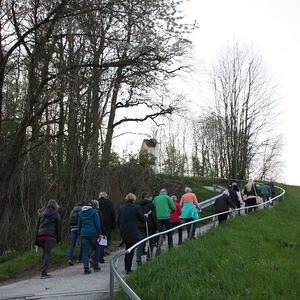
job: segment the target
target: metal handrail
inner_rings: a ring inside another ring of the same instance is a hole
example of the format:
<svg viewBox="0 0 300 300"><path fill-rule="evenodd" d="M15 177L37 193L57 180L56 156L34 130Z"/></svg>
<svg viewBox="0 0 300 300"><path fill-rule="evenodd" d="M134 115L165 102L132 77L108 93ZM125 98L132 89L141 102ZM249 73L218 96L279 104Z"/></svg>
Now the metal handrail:
<svg viewBox="0 0 300 300"><path fill-rule="evenodd" d="M199 219L188 222L182 224L165 231L157 233L143 239L135 244L131 247L126 250L124 250L115 255L110 261L110 300L114 300L114 276L116 278L123 289L130 298L136 300L142 300L129 286L117 271L117 266L119 258L124 255L129 253L141 244L155 237L163 235L176 230L176 229L202 221L216 217L223 214L232 212L232 209L227 211L223 212L204 217ZM251 208L254 208L266 205L268 203L270 203L282 197L284 201L285 190L281 187L275 186L277 188L281 190L281 193L273 198L269 199L269 200L259 204L254 205L241 208L234 209L234 211L239 211ZM216 196L201 202L199 204L201 208L200 204L205 202L205 206L208 203L212 203L213 198L215 202L215 200L222 195L218 195ZM208 205L203 207L208 207Z"/></svg>

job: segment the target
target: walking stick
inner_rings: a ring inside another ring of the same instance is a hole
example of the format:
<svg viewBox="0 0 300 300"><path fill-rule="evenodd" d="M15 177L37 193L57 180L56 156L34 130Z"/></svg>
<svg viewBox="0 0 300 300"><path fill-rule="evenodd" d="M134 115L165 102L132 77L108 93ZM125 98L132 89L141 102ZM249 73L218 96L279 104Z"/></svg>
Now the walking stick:
<svg viewBox="0 0 300 300"><path fill-rule="evenodd" d="M148 218L149 214L153 211L150 210L146 215L145 213L146 219L146 231L147 237L149 237L149 233L148 222ZM150 244L150 240L148 240L148 245L147 250L151 259L152 256Z"/></svg>

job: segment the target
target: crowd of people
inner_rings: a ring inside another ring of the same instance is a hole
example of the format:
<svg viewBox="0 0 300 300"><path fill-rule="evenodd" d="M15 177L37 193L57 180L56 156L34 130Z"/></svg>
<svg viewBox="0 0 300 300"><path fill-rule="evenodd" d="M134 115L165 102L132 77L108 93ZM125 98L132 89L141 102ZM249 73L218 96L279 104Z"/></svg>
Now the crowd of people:
<svg viewBox="0 0 300 300"><path fill-rule="evenodd" d="M187 223L187 235L190 239L195 238L195 224L188 224L192 221L199 219L200 207L196 196L189 187L185 187L185 192L180 199L175 195L169 196L166 189L162 188L159 194L153 198L149 192L143 192L140 200L136 201L136 196L132 193L128 193L125 197L125 203L120 209L117 218L116 217L113 205L106 192L100 192L98 200L93 200L77 204L70 213L69 222L70 244L67 257L68 265L74 265L74 249L79 238L81 242L76 262L83 264L84 274L90 274L92 267L95 273L101 270L100 264L104 262L105 255L109 255L108 249L111 239L112 231L118 226L120 230L120 235L122 240L120 245L124 245L128 249L147 236L173 228L183 223ZM59 206L56 200L51 199L48 203L46 209L39 211L39 218L37 226L35 244L43 248L43 254L41 272L41 279L52 277L47 272L52 248L61 241ZM257 204L260 197L264 202L274 196L275 189L272 183L267 183L260 186L250 180L241 192L235 181L215 200L215 213L227 212L230 207L239 208L243 205L248 207ZM136 261L138 265L142 264L142 256L147 254L147 260L152 257L154 246L159 252L164 236L150 238L148 243L141 243L137 248ZM125 255L124 261L126 274L131 272L134 250ZM173 248L173 231L168 231L167 236L169 249ZM178 245L183 242L183 232L182 227L178 229ZM219 224L227 219L229 213L223 213L218 216ZM254 209L250 207L247 212Z"/></svg>

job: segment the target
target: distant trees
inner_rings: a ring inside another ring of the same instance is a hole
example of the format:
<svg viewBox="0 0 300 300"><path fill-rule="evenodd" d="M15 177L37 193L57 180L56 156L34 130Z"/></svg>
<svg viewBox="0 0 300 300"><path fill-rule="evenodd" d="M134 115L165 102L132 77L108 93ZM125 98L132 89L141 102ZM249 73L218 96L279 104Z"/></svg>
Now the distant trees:
<svg viewBox="0 0 300 300"><path fill-rule="evenodd" d="M12 238L14 230L22 232L22 241L18 240L18 245L25 244L31 239L31 230L36 218L29 218L50 196L57 197L65 209L64 216L75 202L95 195L101 183L107 182L104 172L112 159L111 151L113 134L117 127L128 122L140 122L173 113L179 107L180 99L165 97L167 81L185 67L178 59L183 60L191 42L186 38L193 26L183 24L177 8L182 1L164 0L116 0L90 1L78 0L43 1L27 0L22 1L2 0L0 4L0 207L0 225L1 233L0 252L6 247L18 247ZM18 221L13 219L14 226L9 222L15 215L18 211ZM139 107L145 108L142 113L135 113Z"/></svg>
<svg viewBox="0 0 300 300"><path fill-rule="evenodd" d="M274 88L271 84L270 78L264 67L260 57L247 49L243 49L236 43L227 49L213 66L210 79L213 95L213 105L209 106L208 113L194 124L194 152L193 159L194 173L198 173L203 175L242 179L247 178L251 172L264 179L276 165L275 161L279 159L278 152L279 148L278 138L274 137L270 129L275 120L273 118L275 110L276 99L274 95ZM263 149L271 149L268 155L264 152L265 159L259 159ZM272 157L272 165L267 159Z"/></svg>

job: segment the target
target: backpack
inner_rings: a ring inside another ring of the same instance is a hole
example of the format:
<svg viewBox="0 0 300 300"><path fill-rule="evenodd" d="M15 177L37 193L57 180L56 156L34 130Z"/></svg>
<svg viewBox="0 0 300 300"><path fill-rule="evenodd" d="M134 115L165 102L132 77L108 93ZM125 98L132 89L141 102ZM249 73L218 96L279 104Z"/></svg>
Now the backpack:
<svg viewBox="0 0 300 300"><path fill-rule="evenodd" d="M78 216L78 210L72 210L69 218L69 222L70 226L77 226Z"/></svg>

